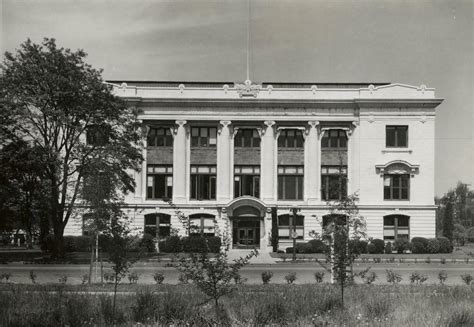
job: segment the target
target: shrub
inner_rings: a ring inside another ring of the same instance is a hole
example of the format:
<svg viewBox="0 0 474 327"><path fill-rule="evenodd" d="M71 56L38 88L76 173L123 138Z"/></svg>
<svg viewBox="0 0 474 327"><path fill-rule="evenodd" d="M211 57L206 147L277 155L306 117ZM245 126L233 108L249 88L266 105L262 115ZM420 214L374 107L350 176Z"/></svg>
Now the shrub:
<svg viewBox="0 0 474 327"><path fill-rule="evenodd" d="M473 276L470 274L466 273L466 274L461 275L461 278L466 285L470 285L473 279Z"/></svg>
<svg viewBox="0 0 474 327"><path fill-rule="evenodd" d="M407 250L409 250L411 246L409 242L407 240L401 239L396 239L393 244L393 248L397 251L398 254L402 254Z"/></svg>
<svg viewBox="0 0 474 327"><path fill-rule="evenodd" d="M421 284L427 280L429 278L425 275L421 274L417 272L415 272L411 274L409 278L411 283L414 284L414 283L419 284Z"/></svg>
<svg viewBox="0 0 474 327"><path fill-rule="evenodd" d="M12 273L4 273L0 274L0 281L4 282L3 281L4 278L6 280L4 281L8 283L9 280L12 275L10 274Z"/></svg>
<svg viewBox="0 0 474 327"><path fill-rule="evenodd" d="M89 274L85 273L87 274L82 275L81 282L82 285L86 285L84 284L88 283L89 279Z"/></svg>
<svg viewBox="0 0 474 327"><path fill-rule="evenodd" d="M136 284L138 282L139 278L138 274L136 272L132 272L128 274L128 279L130 284Z"/></svg>
<svg viewBox="0 0 474 327"><path fill-rule="evenodd" d="M442 284L443 285L447 279L447 277L448 277L446 272L444 271L442 271L438 273L438 278L440 282L440 284Z"/></svg>
<svg viewBox="0 0 474 327"><path fill-rule="evenodd" d="M368 242L363 240L354 239L349 241L349 246L351 253L358 255L362 254L366 254L368 250Z"/></svg>
<svg viewBox="0 0 474 327"><path fill-rule="evenodd" d="M184 273L182 273L178 276L178 280L180 284L189 284L189 280Z"/></svg>
<svg viewBox="0 0 474 327"><path fill-rule="evenodd" d="M412 252L416 254L422 254L427 253L428 241L426 238L420 237L414 237L411 242L412 246Z"/></svg>
<svg viewBox="0 0 474 327"><path fill-rule="evenodd" d="M392 284L394 285L400 283L402 279L401 275L392 271L393 270L386 270L386 276L387 282Z"/></svg>
<svg viewBox="0 0 474 327"><path fill-rule="evenodd" d="M147 234L144 234L139 243L140 248L144 249L147 252L152 253L156 252L155 241L153 236L149 234L145 233Z"/></svg>
<svg viewBox="0 0 474 327"><path fill-rule="evenodd" d="M311 249L310 246L307 245L307 243L296 243L296 252L299 253L311 253Z"/></svg>
<svg viewBox="0 0 474 327"><path fill-rule="evenodd" d="M439 241L437 239L433 238L432 238L427 240L427 245L426 249L428 253L439 253L440 247Z"/></svg>
<svg viewBox="0 0 474 327"><path fill-rule="evenodd" d="M263 284L268 284L270 281L273 275L274 274L270 271L265 271L263 272L262 272L261 276Z"/></svg>
<svg viewBox="0 0 474 327"><path fill-rule="evenodd" d="M105 273L104 274L104 279L106 283L110 284L114 283L115 279L115 275L111 272L107 272Z"/></svg>
<svg viewBox="0 0 474 327"><path fill-rule="evenodd" d="M29 273L30 280L31 280L33 284L36 284L37 276L37 275L32 269Z"/></svg>
<svg viewBox="0 0 474 327"><path fill-rule="evenodd" d="M453 249L453 245L452 243L448 238L444 237L440 237L438 238L439 246L439 253L452 253Z"/></svg>
<svg viewBox="0 0 474 327"><path fill-rule="evenodd" d="M288 284L293 284L296 280L297 279L296 274L295 272L291 272L289 273L285 276L284 277L284 278Z"/></svg>
<svg viewBox="0 0 474 327"><path fill-rule="evenodd" d="M325 273L323 272L315 272L314 274L316 282L317 283L322 283L324 278Z"/></svg>
<svg viewBox="0 0 474 327"><path fill-rule="evenodd" d="M187 237L183 237L181 240L182 248L181 246L183 252L192 253L201 253L205 252L216 253L220 251L221 241L220 237L214 236L210 237L194 236Z"/></svg>
<svg viewBox="0 0 474 327"><path fill-rule="evenodd" d="M64 248L66 252L86 252L90 251L91 243L91 237L89 236L64 236Z"/></svg>
<svg viewBox="0 0 474 327"><path fill-rule="evenodd" d="M378 278L377 274L373 271L368 272L366 269L365 271L364 271L360 273L360 277L363 279L364 283L365 283L369 285L373 283Z"/></svg>
<svg viewBox="0 0 474 327"><path fill-rule="evenodd" d="M159 272L155 272L153 275L153 278L156 284L161 285L163 283L164 279L165 279L164 274L163 274Z"/></svg>
<svg viewBox="0 0 474 327"><path fill-rule="evenodd" d="M310 249L311 252L307 252L310 253L325 253L326 251L327 245L323 242L320 240L316 240L316 239L314 240L309 240L307 244Z"/></svg>
<svg viewBox="0 0 474 327"><path fill-rule="evenodd" d="M293 247L287 247L285 250L286 254L292 254L293 252Z"/></svg>
<svg viewBox="0 0 474 327"><path fill-rule="evenodd" d="M369 243L368 248L369 253L374 254L383 254L384 252L385 245L383 240L379 239L374 239Z"/></svg>
<svg viewBox="0 0 474 327"><path fill-rule="evenodd" d="M179 236L169 236L164 240L159 242L159 246L160 252L171 253L177 253L182 251L181 244Z"/></svg>
<svg viewBox="0 0 474 327"><path fill-rule="evenodd" d="M385 254L392 254L392 244L391 242L387 242L385 245Z"/></svg>
<svg viewBox="0 0 474 327"><path fill-rule="evenodd" d="M61 275L58 279L59 283L64 285L65 284L67 283L68 277L67 275Z"/></svg>

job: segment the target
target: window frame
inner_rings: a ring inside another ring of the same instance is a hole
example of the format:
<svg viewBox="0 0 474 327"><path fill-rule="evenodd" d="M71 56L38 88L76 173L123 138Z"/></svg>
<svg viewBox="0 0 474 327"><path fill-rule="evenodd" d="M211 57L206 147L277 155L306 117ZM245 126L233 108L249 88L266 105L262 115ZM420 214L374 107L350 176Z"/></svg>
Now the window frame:
<svg viewBox="0 0 474 327"><path fill-rule="evenodd" d="M260 198L260 188L261 174L260 165L254 165L250 166L242 165L234 165L234 198L247 195L252 196L256 198ZM244 177L251 178L252 180L252 194L244 194L246 188L244 185ZM251 169L251 172L244 172L244 169Z"/></svg>
<svg viewBox="0 0 474 327"><path fill-rule="evenodd" d="M148 166L147 164L146 197L147 200L160 200L171 199L173 195L173 165L155 165L149 164ZM156 197L157 187L156 182L158 176L164 176L164 193L165 193L163 197ZM159 169L164 169L164 172L154 172ZM171 185L168 184L171 179ZM151 198L149 195L151 191ZM151 179L151 186L150 183L150 177Z"/></svg>
<svg viewBox="0 0 474 327"><path fill-rule="evenodd" d="M239 128L236 133L234 137L234 148L260 148L261 144L261 139L257 129L255 128ZM251 136L249 137L245 137L245 133L250 131L251 132ZM247 146L246 142L250 142Z"/></svg>
<svg viewBox="0 0 474 327"><path fill-rule="evenodd" d="M208 214L193 214L189 216L189 231L188 229L189 236L214 237L215 236L216 230L216 218L214 215ZM205 220L212 220L213 224L212 231L212 233L207 232L206 234L205 229L209 227L205 227ZM199 220L199 225L197 226L192 224L190 220ZM197 231L192 233L192 229L199 229L198 233ZM197 227L192 227L192 226L196 226Z"/></svg>
<svg viewBox="0 0 474 327"><path fill-rule="evenodd" d="M291 234L294 230L293 221L294 217L293 214L280 214L282 215L278 215L277 219L278 239L281 240L291 240ZM305 226L304 222L305 220L305 216L303 215L298 214L296 217L296 230L298 235L296 239L299 240L303 240L304 238L304 234ZM288 224L281 224L280 219L283 218L288 218ZM288 236L284 235L283 237L281 231L283 230L288 231ZM298 219L302 219L302 223L298 225Z"/></svg>
<svg viewBox="0 0 474 327"><path fill-rule="evenodd" d="M410 241L410 216L396 214L393 214L389 215L383 216L383 240L393 242L399 239L406 239L398 237L399 235L398 231L401 230L407 230L407 234L401 234L403 235L407 235L406 241ZM386 231L392 230L391 225L387 225L385 220L389 218L393 218L394 219L393 230L393 238L389 238L391 237L390 235L386 236L384 231L388 230ZM407 219L408 223L407 226L400 225L399 222L399 218Z"/></svg>
<svg viewBox="0 0 474 327"><path fill-rule="evenodd" d="M342 166L324 165L321 168L321 187L320 191L321 196L321 200L326 201L342 200L343 198L347 196L347 185L348 181L347 174L347 165ZM338 198L330 198L331 193L329 189L331 177L335 177L333 176L339 177L338 184L339 182L339 188L338 192L339 194ZM334 173L329 173L329 169L336 169L339 171ZM342 182L345 182L345 184L342 184L340 179L344 179ZM326 173L323 171L326 169ZM345 185L345 187L340 187Z"/></svg>
<svg viewBox="0 0 474 327"><path fill-rule="evenodd" d="M384 201L410 201L410 186L411 174L393 174L387 173L383 175L383 197ZM407 186L403 188L403 177L407 177ZM394 185L393 180L396 177L400 178L397 186ZM399 197L397 198L394 197L394 189L398 189ZM407 197L405 198L402 197L403 193L403 189L406 189ZM390 180L390 185L385 185L385 182L388 177ZM386 190L388 186L390 194L387 198L386 196Z"/></svg>
<svg viewBox="0 0 474 327"><path fill-rule="evenodd" d="M163 238L167 237L171 235L171 215L162 213L153 213L151 214L146 214L144 217L144 227L143 234L148 234L152 236L157 239ZM162 235L160 232L160 227L167 228L168 228L166 235ZM152 218L150 217L154 217L155 221L153 224L147 224L147 218ZM155 228L155 234L147 233L147 228ZM169 221L170 222L164 222L165 219Z"/></svg>
<svg viewBox="0 0 474 327"><path fill-rule="evenodd" d="M332 129L328 129L324 131L321 137L321 149L324 150L332 150L336 149L341 150L347 150L348 148L348 139L347 135L346 130L339 128L334 128ZM341 147L341 140L343 137L345 145ZM334 132L335 132L339 135L335 136L330 135ZM333 143L335 143L335 146L333 146ZM327 142L327 145L324 144Z"/></svg>
<svg viewBox="0 0 474 327"><path fill-rule="evenodd" d="M284 128L286 129L281 129L279 132L277 144L278 149L304 149L304 140L303 131L299 129L295 128ZM294 134L293 136L287 135L291 133L295 133Z"/></svg>
<svg viewBox="0 0 474 327"><path fill-rule="evenodd" d="M191 126L190 131L190 142L191 148L198 148L202 147L207 148L217 148L217 127L209 126ZM214 141L211 145L211 139L215 139L215 143ZM198 135L194 135L196 130ZM211 134L216 135L213 137L211 137Z"/></svg>
<svg viewBox="0 0 474 327"><path fill-rule="evenodd" d="M277 189L277 193L278 200L296 201L300 201L304 200L304 165L278 165L277 174L277 182L278 184ZM294 183L295 187L295 199L291 199L287 198L286 186L289 182L288 178L296 178ZM291 169L296 169L295 173L287 171Z"/></svg>
<svg viewBox="0 0 474 327"><path fill-rule="evenodd" d="M173 136L170 128L168 127L150 127L148 132L147 139L147 147L173 147ZM163 131L163 135L159 135L159 131ZM162 140L163 144L161 146L159 140ZM150 142L151 137L153 137L153 142Z"/></svg>
<svg viewBox="0 0 474 327"><path fill-rule="evenodd" d="M200 201L205 200L216 200L217 170L217 165L191 165L190 182L190 200L196 200ZM208 198L203 197L202 195L203 194L199 195L204 187L204 185L200 185L204 182L204 178L208 178L207 184L209 189L207 191L209 195ZM207 169L207 172L203 171ZM195 197L192 196L195 195Z"/></svg>
<svg viewBox="0 0 474 327"><path fill-rule="evenodd" d="M409 126L407 125L386 125L385 130L385 144L386 148L406 148L408 147L409 137ZM394 145L389 145L388 130L391 128L395 129L394 130ZM405 132L405 137L404 139L405 145L399 145L399 138L398 134L404 130Z"/></svg>

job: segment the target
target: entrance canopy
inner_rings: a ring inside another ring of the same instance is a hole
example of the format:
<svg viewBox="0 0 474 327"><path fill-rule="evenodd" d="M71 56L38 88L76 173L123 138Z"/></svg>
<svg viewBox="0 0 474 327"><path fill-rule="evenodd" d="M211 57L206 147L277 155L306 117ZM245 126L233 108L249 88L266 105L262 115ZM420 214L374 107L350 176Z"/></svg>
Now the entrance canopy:
<svg viewBox="0 0 474 327"><path fill-rule="evenodd" d="M227 205L226 209L228 217L232 218L243 217L265 218L266 207L262 201L254 197L248 196L243 196L233 200Z"/></svg>

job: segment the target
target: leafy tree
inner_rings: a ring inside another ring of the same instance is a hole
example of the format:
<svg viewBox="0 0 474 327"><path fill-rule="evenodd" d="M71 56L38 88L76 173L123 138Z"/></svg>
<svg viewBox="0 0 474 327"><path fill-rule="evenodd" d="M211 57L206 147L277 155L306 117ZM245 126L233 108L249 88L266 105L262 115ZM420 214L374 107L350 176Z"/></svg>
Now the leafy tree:
<svg viewBox="0 0 474 327"><path fill-rule="evenodd" d="M443 212L443 235L452 241L453 240L454 226L454 201L455 201L453 192L449 192L445 198L444 197L443 201L445 205Z"/></svg>
<svg viewBox="0 0 474 327"><path fill-rule="evenodd" d="M454 224L453 239L455 243L459 246L464 246L466 238L466 230L464 226L460 224Z"/></svg>
<svg viewBox="0 0 474 327"><path fill-rule="evenodd" d="M123 192L132 191L134 187L133 178L126 173L128 169L138 169L142 159L140 150L141 138L140 124L136 117L136 110L127 106L125 102L112 94L110 86L103 82L100 71L93 68L83 61L87 54L82 50L73 51L56 46L55 39L46 39L40 44L36 44L28 39L14 54L7 52L2 66L3 74L0 78L0 97L2 98L0 114L0 133L2 140L10 141L18 139L28 140L41 150L44 161L44 179L49 186L47 194L49 200L47 214L53 231L54 243L53 255L58 256L64 254L63 241L63 233L69 219L77 214L77 203L82 183L98 158L104 161L105 170L117 176L121 183L120 188Z"/></svg>
<svg viewBox="0 0 474 327"><path fill-rule="evenodd" d="M46 195L47 186L42 177L44 170L42 154L41 150L37 147L31 146L26 141L18 140L3 146L0 150L0 170L2 173L0 177L0 212L2 216L2 225L3 230L22 229L26 231L26 241L28 246L32 247L32 235L35 234L41 222L41 226L47 225L47 217L43 214L46 210L44 203L48 201ZM43 232L46 228L42 228Z"/></svg>

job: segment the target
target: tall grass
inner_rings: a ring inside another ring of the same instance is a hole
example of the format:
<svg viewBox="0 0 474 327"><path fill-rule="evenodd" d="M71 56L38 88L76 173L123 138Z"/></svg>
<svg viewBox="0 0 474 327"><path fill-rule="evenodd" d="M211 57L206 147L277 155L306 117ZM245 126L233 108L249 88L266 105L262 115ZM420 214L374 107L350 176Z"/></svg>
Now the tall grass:
<svg viewBox="0 0 474 327"><path fill-rule="evenodd" d="M111 294L86 294L67 291L65 287L49 288L42 285L13 286L0 293L0 326L107 326L111 325L128 326L137 323L148 325L215 325L244 326L267 325L329 325L410 326L474 326L474 315L471 309L474 298L473 288L466 286L451 287L443 285L396 286L355 285L347 288L347 300L342 308L337 288L329 284L295 285L270 285L239 285L237 291L231 295L223 298L221 311L218 319L211 304L205 303L203 294L192 285L162 285L140 288L139 292L120 294L117 298L117 309L113 315Z"/></svg>

